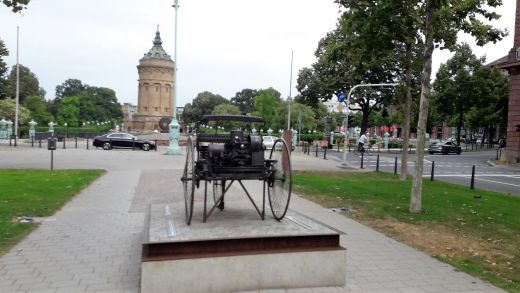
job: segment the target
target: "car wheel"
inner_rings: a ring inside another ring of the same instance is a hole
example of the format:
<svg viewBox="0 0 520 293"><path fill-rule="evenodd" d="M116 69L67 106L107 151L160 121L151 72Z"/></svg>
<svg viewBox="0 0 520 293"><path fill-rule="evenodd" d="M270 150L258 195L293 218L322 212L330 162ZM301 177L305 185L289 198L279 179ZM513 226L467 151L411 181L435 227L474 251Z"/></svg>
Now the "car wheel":
<svg viewBox="0 0 520 293"><path fill-rule="evenodd" d="M461 150L457 150L456 153L458 155L462 154L461 153Z"/></svg>
<svg viewBox="0 0 520 293"><path fill-rule="evenodd" d="M149 151L150 149L150 145L146 143L144 145L143 143L142 150L145 151Z"/></svg>
<svg viewBox="0 0 520 293"><path fill-rule="evenodd" d="M104 143L103 144L103 149L106 150L110 150L112 148L110 142L106 142Z"/></svg>
<svg viewBox="0 0 520 293"><path fill-rule="evenodd" d="M434 152L433 151L429 151L429 154L434 154Z"/></svg>

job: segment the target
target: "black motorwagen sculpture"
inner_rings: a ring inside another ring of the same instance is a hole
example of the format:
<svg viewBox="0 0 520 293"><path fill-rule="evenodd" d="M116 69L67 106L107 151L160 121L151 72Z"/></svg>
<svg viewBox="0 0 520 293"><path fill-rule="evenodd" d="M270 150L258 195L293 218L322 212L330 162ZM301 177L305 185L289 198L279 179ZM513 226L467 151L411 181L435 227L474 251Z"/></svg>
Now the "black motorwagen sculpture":
<svg viewBox="0 0 520 293"><path fill-rule="evenodd" d="M203 223L211 214L215 208L224 209L224 196L234 182L238 181L263 221L265 217L265 194L267 189L270 206L274 218L279 221L285 216L290 201L292 184L290 153L286 142L282 139L276 140L269 154L269 158L264 160L264 152L262 137L238 129L229 131L229 133L217 133L219 124L233 123L246 124L244 128L253 129L251 124L264 125L265 121L262 117L235 115L205 115L195 126L195 136L188 138L186 149L186 161L182 179L184 191L187 225L191 223L193 208L195 188L199 188L200 181L204 181L204 206ZM262 209L260 210L243 184L241 180L259 180L263 181ZM207 197L208 184L211 184L213 192L213 203L209 211L207 211ZM212 124L216 133L202 133L201 126Z"/></svg>

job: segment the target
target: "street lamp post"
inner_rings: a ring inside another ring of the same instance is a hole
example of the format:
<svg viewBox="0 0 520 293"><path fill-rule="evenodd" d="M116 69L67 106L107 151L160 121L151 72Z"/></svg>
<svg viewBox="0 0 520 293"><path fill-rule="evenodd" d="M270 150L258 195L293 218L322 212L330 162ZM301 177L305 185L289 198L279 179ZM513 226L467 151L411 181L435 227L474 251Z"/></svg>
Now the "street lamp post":
<svg viewBox="0 0 520 293"><path fill-rule="evenodd" d="M394 87L398 85L398 83L383 83L379 84L360 84L353 87L350 90L345 101L347 115L345 121L344 119L345 127L345 131L343 151L343 165L346 165L346 152L348 141L348 118L349 112L350 98L352 93L356 88L361 87L382 87L389 86Z"/></svg>
<svg viewBox="0 0 520 293"><path fill-rule="evenodd" d="M178 66L177 51L177 31L178 9L178 0L174 0L175 16L174 39L174 57L173 80L172 103L172 120L169 126L169 146L165 154L174 155L181 155L181 150L178 143L180 135L179 130L180 126L177 120L176 113L177 86L177 70Z"/></svg>

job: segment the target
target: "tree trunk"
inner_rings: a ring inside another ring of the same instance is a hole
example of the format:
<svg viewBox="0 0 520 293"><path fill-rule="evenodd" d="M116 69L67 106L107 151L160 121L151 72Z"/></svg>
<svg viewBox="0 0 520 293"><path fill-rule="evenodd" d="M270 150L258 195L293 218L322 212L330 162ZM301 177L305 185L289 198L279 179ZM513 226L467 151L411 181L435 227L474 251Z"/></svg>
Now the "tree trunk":
<svg viewBox="0 0 520 293"><path fill-rule="evenodd" d="M362 110L362 117L361 130L360 135L364 134L368 128L369 119L370 113L371 112L370 109L367 109L363 107Z"/></svg>
<svg viewBox="0 0 520 293"><path fill-rule="evenodd" d="M402 129L403 147L402 152L401 165L400 180L402 181L406 180L408 171L407 172L408 155L410 120L411 104L412 100L411 93L412 66L411 58L412 48L412 44L407 44L406 51L406 63L405 90L405 98L403 110L403 125Z"/></svg>
<svg viewBox="0 0 520 293"><path fill-rule="evenodd" d="M411 195L410 206L409 210L413 213L420 213L422 210L422 183L424 152L426 128L431 87L430 83L432 67L432 54L434 49L433 38L433 20L436 7L436 0L427 0L426 9L425 32L425 38L424 61L421 84L421 93L418 122L417 127L417 145Z"/></svg>
<svg viewBox="0 0 520 293"><path fill-rule="evenodd" d="M457 125L457 134L456 141L458 145L460 145L461 133L462 126L463 122L463 106L462 106L458 109L460 109L458 122Z"/></svg>

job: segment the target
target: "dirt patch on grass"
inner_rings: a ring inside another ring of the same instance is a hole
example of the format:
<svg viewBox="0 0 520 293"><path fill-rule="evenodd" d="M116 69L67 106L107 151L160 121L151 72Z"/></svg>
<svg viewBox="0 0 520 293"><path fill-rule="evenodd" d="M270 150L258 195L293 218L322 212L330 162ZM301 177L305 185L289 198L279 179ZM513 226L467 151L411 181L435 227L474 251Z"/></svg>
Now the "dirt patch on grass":
<svg viewBox="0 0 520 293"><path fill-rule="evenodd" d="M381 232L399 241L423 251L432 256L443 259L453 264L463 266L474 263L484 264L484 268L493 276L499 277L511 281L515 279L518 261L514 256L507 253L510 247L499 239L482 239L453 228L442 224L426 223L406 223L391 219L378 220L364 219L358 219L357 220L366 225L372 227Z"/></svg>

